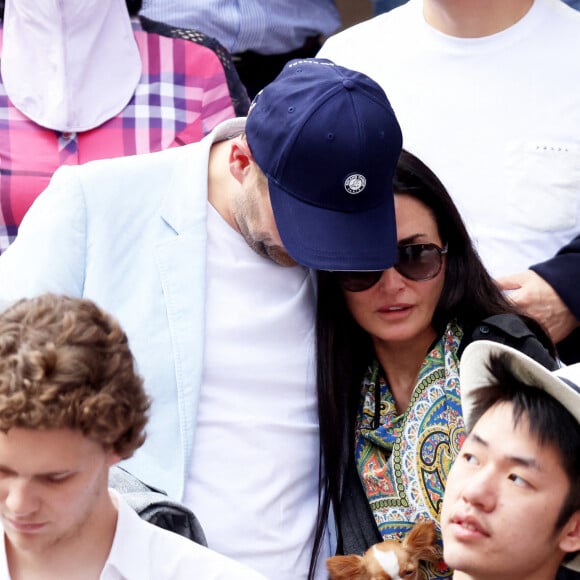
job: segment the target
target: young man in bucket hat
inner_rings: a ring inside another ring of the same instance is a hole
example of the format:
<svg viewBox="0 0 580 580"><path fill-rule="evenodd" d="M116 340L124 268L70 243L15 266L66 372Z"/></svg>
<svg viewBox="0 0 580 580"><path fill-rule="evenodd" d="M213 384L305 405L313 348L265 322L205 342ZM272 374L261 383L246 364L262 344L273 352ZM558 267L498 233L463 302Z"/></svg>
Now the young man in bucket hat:
<svg viewBox="0 0 580 580"><path fill-rule="evenodd" d="M402 143L398 122L382 89L369 78L321 59L291 61L276 80L257 96L248 117L225 122L199 143L158 153L61 168L27 214L16 242L0 258L0 298L12 299L48 291L91 298L119 319L126 331L153 403L146 444L124 465L142 480L163 490L192 509L205 530L209 546L280 580L306 578L311 563L318 506L319 443L313 354L314 328L312 281L308 269L382 270L395 263L396 239L391 181ZM324 539L314 577L327 578L323 562L330 553L330 542ZM373 243L368 242L368 231L373 230Z"/></svg>
<svg viewBox="0 0 580 580"><path fill-rule="evenodd" d="M468 436L449 474L445 493L441 520L445 560L455 571L454 580L479 580L484 578L530 580L554 580L561 563L572 570L580 571L580 411L580 363L552 372L520 352L496 342L477 341L467 347L461 361L461 398Z"/></svg>

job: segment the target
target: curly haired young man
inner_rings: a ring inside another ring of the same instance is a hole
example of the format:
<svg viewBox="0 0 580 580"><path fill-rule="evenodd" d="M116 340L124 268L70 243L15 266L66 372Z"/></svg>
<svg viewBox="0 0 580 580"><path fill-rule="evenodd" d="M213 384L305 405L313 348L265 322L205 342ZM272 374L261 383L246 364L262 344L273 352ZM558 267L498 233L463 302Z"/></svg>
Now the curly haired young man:
<svg viewBox="0 0 580 580"><path fill-rule="evenodd" d="M137 373L126 335L117 322L89 300L46 294L33 299L23 299L0 313L0 519L4 540L0 544L0 578L25 578L94 579L108 580L161 578L190 578L193 570L198 578L209 579L241 578L249 580L263 578L259 574L187 539L142 520L117 493L108 488L109 468L122 459L128 458L143 444L150 402L143 388L143 381Z"/></svg>

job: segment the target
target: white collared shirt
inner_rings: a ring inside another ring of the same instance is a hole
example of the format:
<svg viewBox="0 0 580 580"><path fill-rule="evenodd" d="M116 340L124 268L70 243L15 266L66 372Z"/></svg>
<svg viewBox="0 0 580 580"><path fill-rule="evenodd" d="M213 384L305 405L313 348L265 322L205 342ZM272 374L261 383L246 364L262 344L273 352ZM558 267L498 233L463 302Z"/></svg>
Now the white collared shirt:
<svg viewBox="0 0 580 580"><path fill-rule="evenodd" d="M266 580L263 576L249 568L183 537L142 520L138 515L117 492L109 490L118 508L118 519L112 547L99 580L189 580L193 578L201 580ZM10 580L4 542L0 542L0 580Z"/></svg>

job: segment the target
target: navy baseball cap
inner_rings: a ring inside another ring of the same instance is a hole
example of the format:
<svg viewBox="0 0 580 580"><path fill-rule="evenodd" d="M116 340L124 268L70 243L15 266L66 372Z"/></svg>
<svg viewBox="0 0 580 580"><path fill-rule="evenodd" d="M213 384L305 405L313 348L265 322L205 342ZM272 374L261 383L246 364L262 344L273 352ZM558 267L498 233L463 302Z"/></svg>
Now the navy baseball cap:
<svg viewBox="0 0 580 580"><path fill-rule="evenodd" d="M291 60L276 79L258 94L251 106L246 125L247 142L257 164L267 177L275 221L284 246L293 259L304 266L321 270L383 270L393 266L397 258L397 243L392 180L402 146L402 135L397 119L384 92L378 84L366 75L337 65L326 59Z"/></svg>

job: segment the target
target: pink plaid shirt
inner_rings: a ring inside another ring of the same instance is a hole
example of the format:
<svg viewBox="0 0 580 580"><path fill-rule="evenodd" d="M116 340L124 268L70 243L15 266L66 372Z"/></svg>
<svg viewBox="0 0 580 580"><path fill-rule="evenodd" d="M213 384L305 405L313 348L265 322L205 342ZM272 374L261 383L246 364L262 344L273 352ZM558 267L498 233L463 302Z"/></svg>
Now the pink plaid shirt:
<svg viewBox="0 0 580 580"><path fill-rule="evenodd" d="M0 76L0 254L14 240L21 220L33 201L47 185L54 171L61 165L74 165L97 159L151 152L200 140L206 134L222 121L235 116L234 110L223 66L213 50L189 40L145 32L138 20L134 19L133 26L142 61L142 75L133 97L122 112L97 128L81 133L63 133L41 127L26 117L16 109L7 96ZM3 33L0 28L0 48Z"/></svg>

